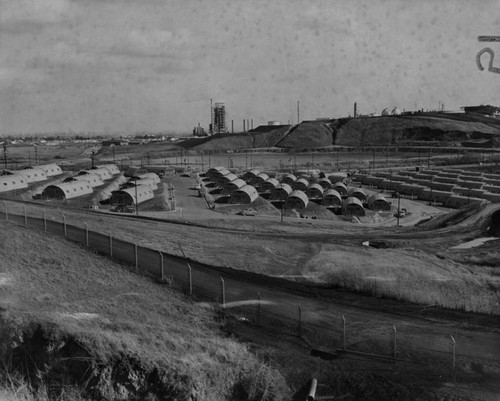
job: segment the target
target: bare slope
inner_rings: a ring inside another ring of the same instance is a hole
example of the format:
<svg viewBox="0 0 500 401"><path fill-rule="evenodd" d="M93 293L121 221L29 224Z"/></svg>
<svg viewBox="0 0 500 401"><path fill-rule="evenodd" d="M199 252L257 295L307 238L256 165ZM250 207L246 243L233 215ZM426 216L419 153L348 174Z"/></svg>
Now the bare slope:
<svg viewBox="0 0 500 401"><path fill-rule="evenodd" d="M369 118L361 118L351 119L339 128L336 137L336 144L347 146L383 146L401 144L414 144L419 141L424 145L430 141L436 141L445 144L458 143L472 139L491 139L500 137L500 127L480 121L461 121L457 119L433 115L435 116L393 116Z"/></svg>
<svg viewBox="0 0 500 401"><path fill-rule="evenodd" d="M9 374L21 373L27 381L36 387L45 386L50 395L58 399L65 390L61 385L78 387L89 399L152 399L201 400L248 399L249 386L267 387L266 380L277 380L272 384L278 393L282 382L278 373L258 362L245 346L225 337L220 331L212 307L200 308L167 286L153 283L150 279L128 272L126 268L66 241L0 222L0 328L0 350L3 362L10 355ZM270 373L256 381L252 376L260 369Z"/></svg>

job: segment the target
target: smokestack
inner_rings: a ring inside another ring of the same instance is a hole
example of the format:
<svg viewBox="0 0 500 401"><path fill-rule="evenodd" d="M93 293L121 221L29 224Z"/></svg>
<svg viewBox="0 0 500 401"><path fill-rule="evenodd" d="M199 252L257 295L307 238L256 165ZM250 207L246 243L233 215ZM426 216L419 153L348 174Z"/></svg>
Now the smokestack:
<svg viewBox="0 0 500 401"><path fill-rule="evenodd" d="M354 118L358 117L357 116L357 102L354 102Z"/></svg>
<svg viewBox="0 0 500 401"><path fill-rule="evenodd" d="M251 119L251 129L253 129L254 128L253 123L253 119Z"/></svg>
<svg viewBox="0 0 500 401"><path fill-rule="evenodd" d="M231 120L231 133L234 133L234 120Z"/></svg>
<svg viewBox="0 0 500 401"><path fill-rule="evenodd" d="M243 119L243 132L246 132L245 123L245 119Z"/></svg>

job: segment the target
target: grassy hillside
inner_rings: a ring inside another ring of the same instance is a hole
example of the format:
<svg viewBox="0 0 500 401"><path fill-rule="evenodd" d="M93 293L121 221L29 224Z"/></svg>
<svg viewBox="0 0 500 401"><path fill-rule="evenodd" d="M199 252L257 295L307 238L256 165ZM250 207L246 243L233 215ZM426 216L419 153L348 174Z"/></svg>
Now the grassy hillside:
<svg viewBox="0 0 500 401"><path fill-rule="evenodd" d="M135 399L189 400L280 399L285 387L280 374L258 360L246 347L227 337L220 330L217 310L210 306L199 306L164 284L153 283L151 279L136 275L120 265L66 241L0 222L0 352L6 367L0 371L3 382L0 395L10 397L13 391L31 394L32 399L100 399L112 400Z"/></svg>
<svg viewBox="0 0 500 401"><path fill-rule="evenodd" d="M284 148L308 148L323 147L333 145L333 130L330 122L318 121L304 121L293 129L287 136L276 144L276 146Z"/></svg>

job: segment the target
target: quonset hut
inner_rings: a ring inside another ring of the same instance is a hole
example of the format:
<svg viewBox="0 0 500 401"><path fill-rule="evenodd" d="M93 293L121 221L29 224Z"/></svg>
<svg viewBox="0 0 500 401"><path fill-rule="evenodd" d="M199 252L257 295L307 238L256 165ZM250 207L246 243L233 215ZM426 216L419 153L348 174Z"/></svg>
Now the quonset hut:
<svg viewBox="0 0 500 401"><path fill-rule="evenodd" d="M378 193L374 193L368 197L368 205L369 209L376 211L390 211L391 209L391 203L387 201L387 200L382 194Z"/></svg>
<svg viewBox="0 0 500 401"><path fill-rule="evenodd" d="M309 199L322 199L324 191L322 186L318 183L315 183L310 185L307 189L307 195Z"/></svg>
<svg viewBox="0 0 500 401"><path fill-rule="evenodd" d="M336 190L342 197L347 196L347 187L341 182L336 182L336 183L332 185L332 189Z"/></svg>
<svg viewBox="0 0 500 401"><path fill-rule="evenodd" d="M269 193L280 185L278 181L274 178L269 178L269 179L261 184L260 187L261 192L269 192Z"/></svg>
<svg viewBox="0 0 500 401"><path fill-rule="evenodd" d="M249 171L244 174L243 174L242 178L246 183L253 184L257 182L257 178L258 176L261 172L258 170L254 170L256 169Z"/></svg>
<svg viewBox="0 0 500 401"><path fill-rule="evenodd" d="M250 185L247 185L243 187L236 190L231 194L230 201L231 204L249 204L255 201L259 196L256 188Z"/></svg>
<svg viewBox="0 0 500 401"><path fill-rule="evenodd" d="M343 206L344 214L348 215L357 216L365 216L365 210L362 203L358 198L354 197L347 197L343 202Z"/></svg>
<svg viewBox="0 0 500 401"><path fill-rule="evenodd" d="M348 197L355 197L359 199L362 203L366 203L367 199L367 196L364 190L360 188L352 187L350 187L347 192Z"/></svg>
<svg viewBox="0 0 500 401"><path fill-rule="evenodd" d="M279 200L283 201L286 200L289 195L293 192L291 187L290 185L285 183L281 183L275 188L271 190L270 196L269 200Z"/></svg>
<svg viewBox="0 0 500 401"><path fill-rule="evenodd" d="M35 166L33 167L40 169L44 171L47 177L55 176L58 175L62 174L62 170L58 165L54 163L53 163L48 164Z"/></svg>
<svg viewBox="0 0 500 401"><path fill-rule="evenodd" d="M85 195L92 194L93 190L89 183L83 180L82 181L78 181L56 184L58 185L50 185L45 188L42 193L42 199L51 199L66 200L78 197Z"/></svg>
<svg viewBox="0 0 500 401"><path fill-rule="evenodd" d="M112 175L120 174L120 171L118 167L114 164L107 164L103 165L97 166L97 168L104 168L108 170Z"/></svg>
<svg viewBox="0 0 500 401"><path fill-rule="evenodd" d="M3 176L0 176L0 192L6 192L19 189L23 189L28 188L28 183L25 177L21 175L7 175Z"/></svg>
<svg viewBox="0 0 500 401"><path fill-rule="evenodd" d="M37 182L47 180L47 176L44 170L39 168L27 168L22 170L16 171L15 170L14 175L23 175L28 183Z"/></svg>
<svg viewBox="0 0 500 401"><path fill-rule="evenodd" d="M225 175L229 173L229 171L225 168L221 166L216 166L207 170L206 175L213 181L218 177L222 175Z"/></svg>
<svg viewBox="0 0 500 401"><path fill-rule="evenodd" d="M309 182L304 178L300 178L296 180L292 186L292 187L294 190L298 190L304 192L306 192L308 187L309 187Z"/></svg>
<svg viewBox="0 0 500 401"><path fill-rule="evenodd" d="M226 195L230 195L235 191L247 185L245 181L239 178L236 179L236 180L229 182L226 183L223 188L221 192L221 194Z"/></svg>
<svg viewBox="0 0 500 401"><path fill-rule="evenodd" d="M341 196L336 190L332 189L327 189L324 194L322 201L322 205L328 207L341 207L342 205L342 198Z"/></svg>
<svg viewBox="0 0 500 401"><path fill-rule="evenodd" d="M294 190L287 198L285 203L285 207L288 209L305 209L307 206L309 201L307 195L303 191L299 190Z"/></svg>
<svg viewBox="0 0 500 401"><path fill-rule="evenodd" d="M150 199L154 198L153 189L146 185L138 185L136 186L119 190L113 192L110 198L110 205L114 206L127 205L131 205L140 204Z"/></svg>
<svg viewBox="0 0 500 401"><path fill-rule="evenodd" d="M281 183L288 184L291 188L297 179L297 178L295 175L291 174L287 174L281 179Z"/></svg>
<svg viewBox="0 0 500 401"><path fill-rule="evenodd" d="M85 174L87 175L83 175L74 177L69 177L63 180L63 183L82 181L89 183L92 188L105 184L102 180L99 175L93 174Z"/></svg>
<svg viewBox="0 0 500 401"><path fill-rule="evenodd" d="M317 182L321 185L324 190L327 190L332 188L332 182L327 178L323 178Z"/></svg>
<svg viewBox="0 0 500 401"><path fill-rule="evenodd" d="M218 177L216 181L217 181L216 184L218 186L223 187L228 183L237 180L238 178L235 174L231 173L229 173L229 174Z"/></svg>

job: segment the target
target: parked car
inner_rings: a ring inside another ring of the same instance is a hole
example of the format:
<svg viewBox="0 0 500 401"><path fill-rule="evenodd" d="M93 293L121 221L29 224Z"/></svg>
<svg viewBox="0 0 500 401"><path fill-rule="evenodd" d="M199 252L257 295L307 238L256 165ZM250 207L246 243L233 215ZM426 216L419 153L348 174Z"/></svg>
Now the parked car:
<svg viewBox="0 0 500 401"><path fill-rule="evenodd" d="M237 215L250 216L256 216L258 214L256 210L252 208L248 208L243 210L242 210L237 213Z"/></svg>

